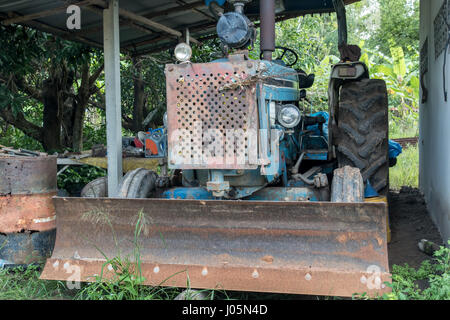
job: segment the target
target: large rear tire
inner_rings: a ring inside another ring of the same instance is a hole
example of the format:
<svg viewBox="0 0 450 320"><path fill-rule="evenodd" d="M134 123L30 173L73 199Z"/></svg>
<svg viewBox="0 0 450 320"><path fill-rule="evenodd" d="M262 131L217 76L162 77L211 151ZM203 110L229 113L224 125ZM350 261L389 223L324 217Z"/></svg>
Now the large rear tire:
<svg viewBox="0 0 450 320"><path fill-rule="evenodd" d="M340 89L339 108L337 114L338 129L337 144L336 150L339 167L349 166L359 168L365 184L369 181L372 187L381 195L386 195L389 187L388 128L388 102L386 85L383 80L373 79L364 79L357 81L344 83Z"/></svg>

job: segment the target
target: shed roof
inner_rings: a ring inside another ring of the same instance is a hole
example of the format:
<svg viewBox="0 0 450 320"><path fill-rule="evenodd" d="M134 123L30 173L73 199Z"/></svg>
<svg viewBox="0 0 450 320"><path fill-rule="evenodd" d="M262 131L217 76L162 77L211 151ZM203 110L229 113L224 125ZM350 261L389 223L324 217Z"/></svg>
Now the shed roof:
<svg viewBox="0 0 450 320"><path fill-rule="evenodd" d="M193 42L200 42L207 38L215 37L216 21L206 6L204 1L192 0L120 0L120 31L121 47L123 51L138 54L155 52L170 48L177 44L182 33L188 28ZM54 34L66 39L85 43L91 46L103 47L103 38L102 9L107 8L107 0L86 0L74 1L52 0L0 0L0 21L4 24L20 24ZM278 21L307 14L334 12L332 0L275 0L283 5L277 15ZM81 30L70 30L65 26L69 15L65 12L69 4L78 4L81 8ZM255 0L250 4L246 6L246 15L253 21L259 20L259 0ZM347 5L361 0L344 0Z"/></svg>

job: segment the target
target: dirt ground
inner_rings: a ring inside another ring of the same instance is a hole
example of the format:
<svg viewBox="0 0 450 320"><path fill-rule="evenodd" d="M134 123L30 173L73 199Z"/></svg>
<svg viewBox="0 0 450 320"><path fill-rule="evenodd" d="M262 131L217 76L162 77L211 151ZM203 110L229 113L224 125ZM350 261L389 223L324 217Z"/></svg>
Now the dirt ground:
<svg viewBox="0 0 450 320"><path fill-rule="evenodd" d="M406 263L410 266L415 268L419 267L423 260L432 258L418 249L418 242L422 239L427 239L439 245L444 245L441 237L429 214L428 214L423 196L417 188L403 187L400 191L390 191L389 198L389 213L391 233L391 241L388 245L388 249L390 269L392 269L392 265L402 265Z"/></svg>

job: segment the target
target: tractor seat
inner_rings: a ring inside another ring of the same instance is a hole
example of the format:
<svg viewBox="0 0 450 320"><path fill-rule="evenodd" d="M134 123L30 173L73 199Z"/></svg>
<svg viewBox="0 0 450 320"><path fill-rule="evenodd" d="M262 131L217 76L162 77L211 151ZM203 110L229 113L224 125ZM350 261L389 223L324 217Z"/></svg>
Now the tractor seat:
<svg viewBox="0 0 450 320"><path fill-rule="evenodd" d="M299 69L295 71L297 71L299 79L299 88L302 89L310 88L313 84L315 79L315 74L306 74L306 72L301 69Z"/></svg>

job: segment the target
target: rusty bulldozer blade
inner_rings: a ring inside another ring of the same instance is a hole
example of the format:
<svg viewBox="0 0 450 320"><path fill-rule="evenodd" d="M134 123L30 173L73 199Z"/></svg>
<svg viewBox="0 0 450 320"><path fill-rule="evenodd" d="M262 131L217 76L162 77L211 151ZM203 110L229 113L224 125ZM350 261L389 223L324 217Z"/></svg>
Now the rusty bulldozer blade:
<svg viewBox="0 0 450 320"><path fill-rule="evenodd" d="M148 285L230 290L342 296L351 296L355 293L380 294L390 289L383 282L390 282L387 252L386 229L387 204L383 203L278 202L262 201L246 201L138 199L73 198L54 198L57 214L57 239L52 257L48 259L41 279L75 281L73 272L77 267L81 281L94 281L93 276L102 274L106 277L112 277L112 268L106 262L105 256L109 258L131 254L135 243L135 227L140 212L144 212L145 227L138 242L142 273Z"/></svg>

